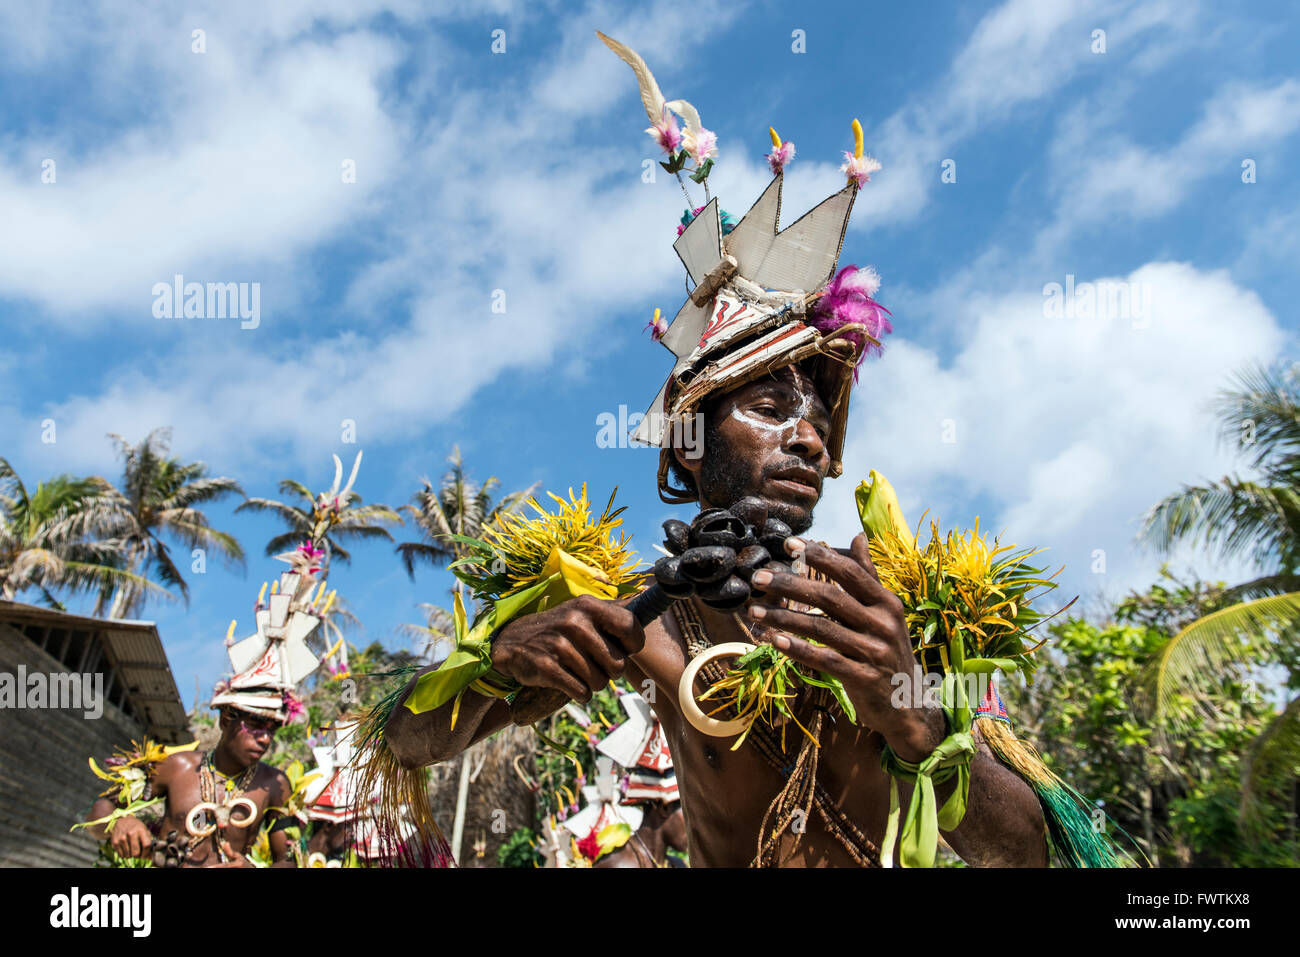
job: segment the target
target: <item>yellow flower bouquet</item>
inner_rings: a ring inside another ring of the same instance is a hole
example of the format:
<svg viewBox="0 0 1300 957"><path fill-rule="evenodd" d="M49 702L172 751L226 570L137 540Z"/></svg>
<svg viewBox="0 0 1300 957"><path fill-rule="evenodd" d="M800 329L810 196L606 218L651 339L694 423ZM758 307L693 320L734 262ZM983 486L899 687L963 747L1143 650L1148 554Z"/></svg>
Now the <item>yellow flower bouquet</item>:
<svg viewBox="0 0 1300 957"><path fill-rule="evenodd" d="M453 573L483 606L483 611L471 625L460 592L456 591L454 613L455 649L439 668L420 677L405 706L416 714L433 710L454 699L452 722L454 726L461 696L470 688L488 695L509 698L519 690L517 685L491 669L491 638L500 628L519 617L546 610L584 594L610 600L638 591L637 559L621 532L617 539L613 533L622 523L622 508L613 511L614 493L602 513L593 519L585 483L579 496L569 489L569 500L550 494L560 510L549 514L533 498L527 503L538 513L535 519L509 513L487 528L481 538L450 536L467 550L467 556L452 564Z"/></svg>

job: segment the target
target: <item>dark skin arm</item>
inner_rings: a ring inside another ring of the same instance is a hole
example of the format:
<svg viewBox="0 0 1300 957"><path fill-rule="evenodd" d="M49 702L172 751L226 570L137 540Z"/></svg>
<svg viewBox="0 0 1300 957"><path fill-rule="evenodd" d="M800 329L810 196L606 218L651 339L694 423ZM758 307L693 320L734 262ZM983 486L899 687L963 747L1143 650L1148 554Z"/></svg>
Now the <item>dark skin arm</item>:
<svg viewBox="0 0 1300 957"><path fill-rule="evenodd" d="M106 833L107 825L97 825L87 828L97 841L109 840L113 850L122 858L143 858L151 856L152 836L147 828L134 814L116 820L111 835ZM172 756L158 764L152 771L152 793L154 797L166 796L171 775L177 766L176 756ZM119 806L115 794L98 798L93 804L87 820L96 820L107 816Z"/></svg>
<svg viewBox="0 0 1300 957"><path fill-rule="evenodd" d="M120 856L126 858L140 858L149 856L152 838L146 826L137 818L132 815L117 820L110 835L106 834L106 825L95 825L87 829L97 841L109 840L114 851ZM87 820L96 820L107 816L119 806L113 797L99 797L93 804Z"/></svg>
<svg viewBox="0 0 1300 957"><path fill-rule="evenodd" d="M492 664L498 673L514 679L524 686L554 689L579 702L588 702L594 693L625 672L629 657L641 651L646 635L633 614L618 604L583 595L554 608L519 618L502 629L492 642ZM408 769L449 760L476 742L513 722L506 702L468 691L462 698L455 728L451 727L452 702L432 711L416 715L403 706L419 676L411 680L398 706L393 711L386 728L386 738L395 756Z"/></svg>
<svg viewBox="0 0 1300 957"><path fill-rule="evenodd" d="M847 556L820 545L790 538L786 547L793 554L803 549L808 564L838 583L821 582L783 572L757 572L753 581L765 594L750 606L750 617L793 634L774 638L774 645L793 659L841 680L856 710L858 724L876 729L900 758L915 764L931 753L947 734L943 713L937 708L893 706L894 674L911 674L915 661L900 600L881 585L870 558L866 535L857 535ZM979 866L1046 866L1047 853L1041 809L1031 789L1015 774L1001 765L981 741L971 764L971 782L966 814L958 827L944 837L965 862ZM778 606L779 599L794 600L826 612L823 617ZM936 789L941 803L956 787L955 779ZM900 798L905 801L911 787L900 785ZM821 643L814 645L797 634Z"/></svg>

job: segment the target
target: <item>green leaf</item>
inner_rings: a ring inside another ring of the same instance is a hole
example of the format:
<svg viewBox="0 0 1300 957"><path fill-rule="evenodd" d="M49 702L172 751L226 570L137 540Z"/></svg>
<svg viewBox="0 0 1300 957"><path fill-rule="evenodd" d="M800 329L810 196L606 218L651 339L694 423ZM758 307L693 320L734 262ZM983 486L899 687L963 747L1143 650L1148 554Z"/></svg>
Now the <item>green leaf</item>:
<svg viewBox="0 0 1300 957"><path fill-rule="evenodd" d="M709 159L689 177L696 183L702 183L709 175L714 163L713 159Z"/></svg>
<svg viewBox="0 0 1300 957"><path fill-rule="evenodd" d="M991 673L996 670L1010 673L1018 670L1019 665L1016 660L1008 658L972 658L965 661L964 666L961 670L965 673Z"/></svg>
<svg viewBox="0 0 1300 957"><path fill-rule="evenodd" d="M405 707L414 714L420 714L437 709L450 700L475 680L487 673L491 666L490 651L486 643L468 648L458 648L435 670L421 676L405 703Z"/></svg>

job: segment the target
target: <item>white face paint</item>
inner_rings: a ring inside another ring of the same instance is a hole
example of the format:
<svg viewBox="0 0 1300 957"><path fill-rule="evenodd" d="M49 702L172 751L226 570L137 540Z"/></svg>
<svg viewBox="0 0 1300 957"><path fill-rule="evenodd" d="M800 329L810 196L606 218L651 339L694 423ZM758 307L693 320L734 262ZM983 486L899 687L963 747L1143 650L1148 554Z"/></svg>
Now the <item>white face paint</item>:
<svg viewBox="0 0 1300 957"><path fill-rule="evenodd" d="M779 434L784 444L793 440L800 421L806 418L812 409L812 398L807 391L801 391L799 405L791 416L779 422L772 422L736 407L731 408L730 417L760 431Z"/></svg>

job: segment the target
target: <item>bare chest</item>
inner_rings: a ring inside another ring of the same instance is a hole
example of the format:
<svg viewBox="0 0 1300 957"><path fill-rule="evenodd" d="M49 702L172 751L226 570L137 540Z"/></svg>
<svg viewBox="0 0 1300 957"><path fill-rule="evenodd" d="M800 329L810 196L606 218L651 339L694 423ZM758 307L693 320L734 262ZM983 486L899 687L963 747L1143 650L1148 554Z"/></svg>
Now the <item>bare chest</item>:
<svg viewBox="0 0 1300 957"><path fill-rule="evenodd" d="M685 720L678 699L678 684L690 659L686 637L670 613L648 630L646 647L636 659L642 695L654 696L653 704L668 738L682 797L692 861L694 866L744 866L754 857L765 816L792 774L812 772L813 768L797 766L805 735L796 725L786 725L783 748L780 731L761 740L754 734L733 751L735 739L706 736ZM875 844L882 838L888 805L888 780L880 768L880 736L823 712L818 747L803 762L816 761L815 780L825 803L836 805ZM786 824L791 831L782 841L798 849L787 863L796 866L847 866L856 863L811 802L804 811ZM711 621L708 639L713 643L753 640L739 625ZM798 704L796 714L803 726L811 728L817 715L808 699ZM705 691L706 681L696 678L695 695Z"/></svg>
<svg viewBox="0 0 1300 957"><path fill-rule="evenodd" d="M167 816L162 829L162 836L173 830L186 839L200 835L190 855L189 865L200 866L220 860L217 851L220 841L227 840L235 851L243 852L255 841L261 821L270 803L269 782L272 778L260 764L245 788L240 788L237 781L232 789L227 789L221 776L215 776L210 787L205 786L198 767L177 775L169 785L166 804Z"/></svg>

